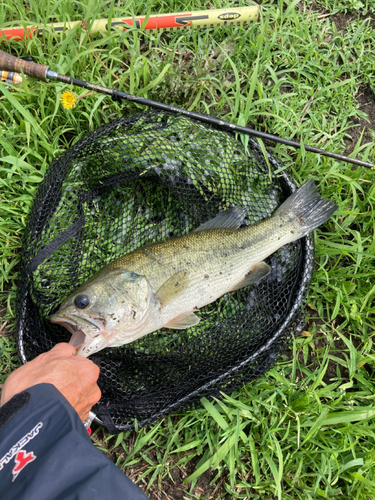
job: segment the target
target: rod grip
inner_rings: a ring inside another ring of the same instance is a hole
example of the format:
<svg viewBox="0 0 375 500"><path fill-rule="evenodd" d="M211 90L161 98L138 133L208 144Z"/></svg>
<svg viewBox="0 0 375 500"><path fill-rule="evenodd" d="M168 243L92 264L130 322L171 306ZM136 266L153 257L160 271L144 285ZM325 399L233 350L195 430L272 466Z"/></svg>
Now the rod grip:
<svg viewBox="0 0 375 500"><path fill-rule="evenodd" d="M0 50L0 69L8 71L20 72L21 68L25 75L31 76L44 81L46 80L46 74L48 70L48 66L39 64L32 62L26 61Z"/></svg>

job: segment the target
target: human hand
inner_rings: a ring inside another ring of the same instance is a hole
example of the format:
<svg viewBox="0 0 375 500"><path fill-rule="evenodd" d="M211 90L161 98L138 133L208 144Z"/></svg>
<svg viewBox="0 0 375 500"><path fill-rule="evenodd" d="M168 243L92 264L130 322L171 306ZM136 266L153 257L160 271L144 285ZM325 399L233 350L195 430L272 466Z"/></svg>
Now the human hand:
<svg viewBox="0 0 375 500"><path fill-rule="evenodd" d="M74 408L83 422L87 418L93 405L98 402L101 396L101 392L97 384L100 370L98 366L88 359L80 356L76 356L76 348L67 343L59 343L53 347L49 352L44 353L17 369L6 379L1 396L1 406L8 401L16 394L35 385L42 383L51 383L58 389Z"/></svg>

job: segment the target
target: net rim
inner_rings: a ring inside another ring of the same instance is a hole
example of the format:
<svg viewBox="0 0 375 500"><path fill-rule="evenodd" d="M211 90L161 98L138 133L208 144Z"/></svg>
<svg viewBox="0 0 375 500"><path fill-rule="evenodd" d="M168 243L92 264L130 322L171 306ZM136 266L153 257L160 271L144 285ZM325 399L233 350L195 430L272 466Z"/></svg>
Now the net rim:
<svg viewBox="0 0 375 500"><path fill-rule="evenodd" d="M271 348L273 343L284 334L290 326L297 312L303 305L306 292L311 281L314 263L313 259L314 251L314 243L312 235L310 234L301 239L301 252L302 258L300 278L297 284L298 287L295 294L295 299L291 304L289 313L282 324L274 335L254 353L245 360L226 371L214 379L202 385L198 388L178 400L167 406L157 413L153 414L152 418L148 418L142 421L138 421L138 426L142 427L156 421L166 414L168 414L175 408L187 403L193 398L206 389L236 372L248 364L256 360L262 354ZM30 292L26 287L23 294L18 300L19 310L19 318L16 332L18 349L22 365L28 361L26 356L24 344L24 331L26 320L27 311L26 304ZM282 178L287 187L293 192L298 188L283 169L278 176ZM274 156L267 152L268 159L274 171L279 170L282 166ZM124 424L114 424L118 432L130 430L134 430L134 425ZM262 156L263 152L257 142L249 137L249 142L254 150ZM301 320L298 325L292 329L295 335L301 334L304 324ZM106 426L102 419L97 416L94 419L98 424ZM280 352L277 352L271 364L276 360Z"/></svg>

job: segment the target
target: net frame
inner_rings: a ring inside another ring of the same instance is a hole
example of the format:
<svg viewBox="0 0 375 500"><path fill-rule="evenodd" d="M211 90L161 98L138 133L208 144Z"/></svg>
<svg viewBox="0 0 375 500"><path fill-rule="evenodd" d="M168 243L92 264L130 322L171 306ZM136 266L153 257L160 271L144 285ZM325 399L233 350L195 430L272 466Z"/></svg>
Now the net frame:
<svg viewBox="0 0 375 500"><path fill-rule="evenodd" d="M270 337L257 348L232 366L217 370L212 376L194 387L186 387L182 385L181 390L168 394L168 389L164 386L154 393L132 395L124 402L113 402L105 391L107 381L98 379L104 396L93 410L98 415L96 420L107 427L112 434L134 429L136 418L138 428L147 425L172 412L184 410L198 406L200 397L220 397L222 392L229 393L266 372L276 361L279 356L286 348L294 335L299 335L304 328L304 301L312 277L314 249L312 236L310 235L292 244L299 256L298 273L289 302L287 311ZM79 216L55 238L38 246L38 227L47 227L49 212L43 213L43 198L33 204L25 234L20 269L20 284L17 301L17 332L19 353L23 363L34 357L42 350L52 347L43 337L30 338L31 307L38 307L33 301L30 286L39 266L63 245L75 238L82 227L84 215ZM62 155L53 161L47 173L43 186L50 184L50 191L57 187L53 183L54 177L61 164L75 158L76 153L90 147L95 152L103 134L110 134L120 126L128 127L137 122L141 117L147 121L157 120L162 116L181 118L178 114L155 111L133 115L110 123L88 135ZM249 138L248 147L251 154L256 156L260 170L264 176L268 176L268 169L259 145ZM283 188L284 198L297 188L283 169L275 181ZM154 408L149 414L142 413L128 418L126 406L133 397L132 407L143 404ZM195 125L204 127L208 134L225 134L237 141L234 135L229 132L224 132L215 126L206 124L184 117ZM279 170L283 167L274 156L268 153L268 160L273 170ZM99 353L91 358L102 367L108 360ZM115 364L120 351L109 349L109 361ZM112 178L103 189L112 189L116 184L116 178ZM92 189L83 193L82 200L89 191L100 189L89 182ZM30 346L30 341L38 346L34 349ZM64 179L60 179L61 185L57 190L63 187ZM34 248L30 254L30 246ZM68 331L65 336L69 338Z"/></svg>

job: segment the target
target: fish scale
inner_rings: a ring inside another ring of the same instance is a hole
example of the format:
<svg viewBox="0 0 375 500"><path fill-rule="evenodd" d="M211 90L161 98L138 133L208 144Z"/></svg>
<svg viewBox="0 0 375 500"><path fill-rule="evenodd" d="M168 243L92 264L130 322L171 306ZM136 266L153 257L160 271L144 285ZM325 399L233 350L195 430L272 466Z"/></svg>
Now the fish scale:
<svg viewBox="0 0 375 500"><path fill-rule="evenodd" d="M180 271L188 271L190 280L189 290L193 293L202 286L202 282L208 274L210 287L215 289L215 295L220 296L227 292L250 271L251 267L264 259L282 246L298 238L299 223L294 219L285 221L280 217L273 217L259 223L236 230L216 229L196 232L164 242L153 244L135 251L115 261L107 267L129 269L141 275L146 276L155 294L165 281ZM206 299L201 299L197 308L207 304ZM165 273L160 273L160 267L165 269Z"/></svg>

